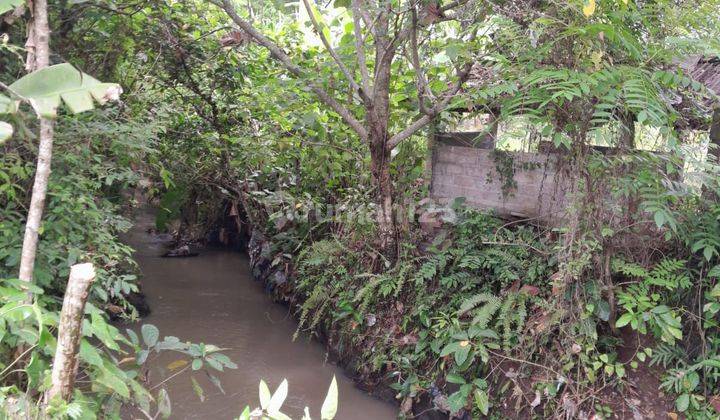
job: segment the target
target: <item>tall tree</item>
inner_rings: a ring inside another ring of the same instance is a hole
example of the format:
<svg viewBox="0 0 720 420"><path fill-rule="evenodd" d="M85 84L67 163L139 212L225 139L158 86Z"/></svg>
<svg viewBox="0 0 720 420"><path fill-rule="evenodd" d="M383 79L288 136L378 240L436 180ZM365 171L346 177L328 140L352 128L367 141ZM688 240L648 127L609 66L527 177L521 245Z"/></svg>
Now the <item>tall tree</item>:
<svg viewBox="0 0 720 420"><path fill-rule="evenodd" d="M54 121L46 117L41 117L37 167L32 191L31 200L26 223L20 262L19 277L22 281L31 282L33 277L33 270L37 252L39 233L47 192L48 182L50 175L54 133ZM33 20L30 25L28 40L26 46L28 50L27 71L35 71L49 66L50 52L50 32L48 18L48 7L47 0L36 0L32 3L33 11Z"/></svg>
<svg viewBox="0 0 720 420"><path fill-rule="evenodd" d="M433 93L429 87L427 75L420 62L418 51L418 39L422 31L427 31L437 23L455 19L461 6L468 1L453 1L441 6L437 3L414 0L406 2L355 0L346 4L353 21L355 42L354 63L339 54L326 33L326 29L318 19L318 10L306 0L302 2L310 17L310 21L326 50L352 90L352 106L346 105L336 98L349 96L329 89L316 80L316 75L301 67L277 44L261 32L247 19L241 17L231 0L215 1L251 40L269 50L274 58L296 77L303 80L321 101L339 115L369 148L373 183L377 208L376 218L382 249L389 254L394 250L396 241L393 183L390 170L391 150L422 129L448 107L469 76L473 61L466 60L456 65L454 79L446 83L443 90ZM398 66L393 65L400 60L408 60L414 71L418 96L418 114L404 129L390 133L391 103L391 81ZM463 39L469 46L475 38L470 29ZM478 19L468 19L474 23Z"/></svg>

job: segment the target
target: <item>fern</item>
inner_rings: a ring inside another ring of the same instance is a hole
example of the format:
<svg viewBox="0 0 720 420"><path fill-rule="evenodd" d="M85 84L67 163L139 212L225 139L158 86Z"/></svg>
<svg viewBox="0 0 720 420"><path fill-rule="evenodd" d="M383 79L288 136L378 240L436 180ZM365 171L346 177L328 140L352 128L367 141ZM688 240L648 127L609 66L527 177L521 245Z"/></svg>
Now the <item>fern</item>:
<svg viewBox="0 0 720 420"><path fill-rule="evenodd" d="M620 273L626 276L631 277L643 278L648 275L648 271L644 268L638 264L625 261L621 259L616 258L611 261L612 270L617 273Z"/></svg>
<svg viewBox="0 0 720 420"><path fill-rule="evenodd" d="M432 259L422 264L419 269L414 278L416 285L421 285L427 280L431 280L436 276L438 271L438 267L435 260Z"/></svg>
<svg viewBox="0 0 720 420"><path fill-rule="evenodd" d="M663 259L657 264L646 278L646 279L650 284L667 288L667 289L672 290L679 288L684 289L690 286L690 278L685 268L686 261L674 259Z"/></svg>
<svg viewBox="0 0 720 420"><path fill-rule="evenodd" d="M375 296L374 292L382 282L386 280L386 277L382 275L360 275L355 277L360 278L370 276L370 280L365 282L355 296L354 300L358 305L358 310L362 313L366 309L371 301Z"/></svg>
<svg viewBox="0 0 720 420"><path fill-rule="evenodd" d="M310 329L314 328L322 317L325 308L329 301L330 296L327 294L327 290L323 287L315 287L302 305L298 328L295 333L295 337L297 337L302 327L306 326ZM308 325L308 316L312 310L313 312L313 316Z"/></svg>
<svg viewBox="0 0 720 420"><path fill-rule="evenodd" d="M654 350L651 357L650 366L657 365L661 365L665 368L680 362L685 363L685 358L686 356L684 352L681 348L668 344L662 343Z"/></svg>
<svg viewBox="0 0 720 420"><path fill-rule="evenodd" d="M424 283L425 281L434 279L438 273L442 272L447 264L447 255L444 253L440 253L429 258L429 260L422 264L420 268L414 277L414 281L418 286Z"/></svg>
<svg viewBox="0 0 720 420"><path fill-rule="evenodd" d="M513 337L520 336L525 326L527 311L526 305L527 299L527 295L519 293L509 293L503 302L498 315L497 327L502 329L503 345L505 350L510 350L513 346Z"/></svg>
<svg viewBox="0 0 720 420"><path fill-rule="evenodd" d="M463 271L459 271L440 278L440 284L445 287L454 288L471 282L469 281L475 277L471 273Z"/></svg>
<svg viewBox="0 0 720 420"><path fill-rule="evenodd" d="M480 328L487 328L487 326L500 307L502 302L501 299L489 293L480 293L466 300L461 306L459 313L461 315L466 313L476 308L471 324ZM479 304L485 304L478 308Z"/></svg>
<svg viewBox="0 0 720 420"><path fill-rule="evenodd" d="M458 264L458 267L472 270L476 270L484 266L485 259L482 255L473 254L469 255L464 255Z"/></svg>
<svg viewBox="0 0 720 420"><path fill-rule="evenodd" d="M682 289L688 288L691 284L690 277L685 267L687 262L683 260L673 259L663 259L658 263L649 271L637 264L618 259L613 259L612 264L613 271L631 277L642 279L644 284L648 286L656 286L663 287L669 290Z"/></svg>

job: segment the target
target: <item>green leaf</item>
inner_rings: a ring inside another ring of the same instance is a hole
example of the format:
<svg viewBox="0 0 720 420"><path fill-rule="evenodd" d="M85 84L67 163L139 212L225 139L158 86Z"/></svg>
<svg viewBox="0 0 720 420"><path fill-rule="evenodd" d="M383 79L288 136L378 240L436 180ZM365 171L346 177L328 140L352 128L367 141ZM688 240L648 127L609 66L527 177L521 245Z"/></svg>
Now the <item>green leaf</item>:
<svg viewBox="0 0 720 420"><path fill-rule="evenodd" d="M86 363L93 366L102 366L103 361L101 356L97 349L89 343L85 338L81 340L79 353L81 361L82 360Z"/></svg>
<svg viewBox="0 0 720 420"><path fill-rule="evenodd" d="M44 361L39 353L32 353L32 357L29 364L25 367L25 371L28 377L29 384L27 385L30 387L36 389L41 385L43 381L43 377L44 373L48 367L48 363Z"/></svg>
<svg viewBox="0 0 720 420"><path fill-rule="evenodd" d="M711 261L714 253L715 253L715 248L713 247L707 246L709 247L705 247L703 253L704 256L707 261Z"/></svg>
<svg viewBox="0 0 720 420"><path fill-rule="evenodd" d="M14 111L14 103L11 99L4 95L0 94L0 114L6 114L13 113Z"/></svg>
<svg viewBox="0 0 720 420"><path fill-rule="evenodd" d="M220 362L213 358L209 357L204 360L212 367L212 368L219 371L223 371L223 366Z"/></svg>
<svg viewBox="0 0 720 420"><path fill-rule="evenodd" d="M39 116L53 119L57 113L57 109L62 101L66 104L72 113L78 113L94 109L94 100L102 104L110 100L117 100L122 90L119 85L111 83L103 83L78 70L68 63L64 63L44 68L24 76L10 85L10 90L20 98L14 98L15 104L12 108L16 108L21 99L27 100Z"/></svg>
<svg viewBox="0 0 720 420"><path fill-rule="evenodd" d="M690 398L689 394L686 393L679 396L676 401L676 409L680 412L684 412L688 409L689 405Z"/></svg>
<svg viewBox="0 0 720 420"><path fill-rule="evenodd" d="M459 347L460 349L460 342L454 342L446 345L440 353L440 357L444 357L450 354L455 352Z"/></svg>
<svg viewBox="0 0 720 420"><path fill-rule="evenodd" d="M216 386L222 394L225 394L225 392L222 386L220 379L213 375L208 373L208 376L212 384Z"/></svg>
<svg viewBox="0 0 720 420"><path fill-rule="evenodd" d="M622 378L625 374L625 369L624 365L620 364L616 364L615 367L615 371L618 377Z"/></svg>
<svg viewBox="0 0 720 420"><path fill-rule="evenodd" d="M489 411L489 399L488 395L485 391L476 389L474 393L475 402L477 407L483 415L487 416Z"/></svg>
<svg viewBox="0 0 720 420"><path fill-rule="evenodd" d="M458 391L452 394L448 398L448 403L452 414L457 412L466 405L470 389L473 385L466 385L461 387Z"/></svg>
<svg viewBox="0 0 720 420"><path fill-rule="evenodd" d="M699 364L703 366L712 367L720 369L720 358L713 358L709 359L706 359L699 363Z"/></svg>
<svg viewBox="0 0 720 420"><path fill-rule="evenodd" d="M246 406L241 414L239 418L239 420L250 420L250 412L251 414L250 407L248 406Z"/></svg>
<svg viewBox="0 0 720 420"><path fill-rule="evenodd" d="M205 401L205 397L204 392L202 388L195 378L191 375L191 381L192 387L194 391L202 403Z"/></svg>
<svg viewBox="0 0 720 420"><path fill-rule="evenodd" d="M129 398L130 392L123 378L119 376L122 372L115 366L109 366L108 364L104 364L100 369L100 374L96 377L94 382L102 385L108 388L108 389L124 398Z"/></svg>
<svg viewBox="0 0 720 420"><path fill-rule="evenodd" d="M24 0L0 0L0 15L5 13L16 8L18 6L24 3Z"/></svg>
<svg viewBox="0 0 720 420"><path fill-rule="evenodd" d="M158 398L157 396L158 404L158 410L160 414L163 418L168 418L171 414L172 410L171 409L171 404L169 396L166 390L163 387L158 393Z"/></svg>
<svg viewBox="0 0 720 420"><path fill-rule="evenodd" d="M202 367L203 363L204 362L200 359L194 359L191 366L193 371L194 369L195 371L199 370Z"/></svg>
<svg viewBox="0 0 720 420"><path fill-rule="evenodd" d="M334 418L337 412L338 400L338 392L337 381L334 375L333 378L322 406L321 411L321 420L330 420Z"/></svg>
<svg viewBox="0 0 720 420"><path fill-rule="evenodd" d="M141 333L144 342L147 347L152 347L156 345L159 337L159 332L158 328L151 324L144 324L141 328Z"/></svg>
<svg viewBox="0 0 720 420"><path fill-rule="evenodd" d="M682 383L685 390L689 391L693 391L699 384L700 379L698 373L694 371L689 371L684 377Z"/></svg>
<svg viewBox="0 0 720 420"><path fill-rule="evenodd" d="M480 337L494 339L498 339L500 338L496 332L490 329L482 328L478 328L480 327L475 325L470 327L469 332L472 337Z"/></svg>
<svg viewBox="0 0 720 420"><path fill-rule="evenodd" d="M12 126L8 123L1 121L0 122L0 145L1 145L7 140L11 137L14 131Z"/></svg>
<svg viewBox="0 0 720 420"><path fill-rule="evenodd" d="M615 371L614 365L605 365L604 369L607 375L609 376L613 375L613 374Z"/></svg>
<svg viewBox="0 0 720 420"><path fill-rule="evenodd" d="M447 382L455 384L465 384L466 382L464 378L460 375L455 373L451 373L447 375L446 380Z"/></svg>
<svg viewBox="0 0 720 420"><path fill-rule="evenodd" d="M657 211L659 212L655 212L654 217L655 222L658 228L660 228L664 225L665 221L665 216L663 212L661 211Z"/></svg>
<svg viewBox="0 0 720 420"><path fill-rule="evenodd" d="M136 346L140 344L139 339L135 331L134 331L130 329L126 329L126 332L129 338L131 343Z"/></svg>
<svg viewBox="0 0 720 420"><path fill-rule="evenodd" d="M624 313L616 322L616 327L619 328L626 326L632 319L634 314L630 313Z"/></svg>
<svg viewBox="0 0 720 420"><path fill-rule="evenodd" d="M467 359L468 356L471 349L471 347L468 343L468 345L462 346L457 349L454 354L454 358L456 363L459 365L463 365Z"/></svg>

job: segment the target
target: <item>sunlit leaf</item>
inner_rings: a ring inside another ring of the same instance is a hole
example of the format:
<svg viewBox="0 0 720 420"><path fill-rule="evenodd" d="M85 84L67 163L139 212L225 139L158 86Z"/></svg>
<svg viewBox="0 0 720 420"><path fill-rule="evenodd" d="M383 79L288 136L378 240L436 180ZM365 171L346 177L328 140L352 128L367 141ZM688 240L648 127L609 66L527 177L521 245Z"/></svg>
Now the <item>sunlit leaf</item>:
<svg viewBox="0 0 720 420"><path fill-rule="evenodd" d="M268 413L272 414L280 411L280 409L287 396L288 392L288 383L286 379L284 379L279 386L271 398L268 404L267 409Z"/></svg>
<svg viewBox="0 0 720 420"><path fill-rule="evenodd" d="M595 13L596 9L596 0L586 0L584 5L583 8L583 13L586 17L590 17L591 16Z"/></svg>
<svg viewBox="0 0 720 420"><path fill-rule="evenodd" d="M268 406L270 402L271 398L271 394L269 389L267 385L264 380L261 380L259 386L259 396L261 407L261 408L266 409Z"/></svg>
<svg viewBox="0 0 720 420"><path fill-rule="evenodd" d="M0 144L2 144L13 135L13 127L8 123L0 121Z"/></svg>
<svg viewBox="0 0 720 420"><path fill-rule="evenodd" d="M57 109L62 101L66 104L72 113L78 113L94 109L94 100L102 104L110 100L117 100L122 90L119 85L111 83L103 83L78 70L68 63L64 63L44 68L21 78L10 85L10 90L21 98L15 100L16 105L23 99L29 102L37 114L42 117L51 118L56 117Z"/></svg>
<svg viewBox="0 0 720 420"><path fill-rule="evenodd" d="M337 381L334 375L328 391L328 392L321 408L321 420L329 420L334 418L337 412L338 400L338 392Z"/></svg>
<svg viewBox="0 0 720 420"><path fill-rule="evenodd" d="M250 420L250 407L248 406L246 406L241 414L239 418L239 420Z"/></svg>
<svg viewBox="0 0 720 420"><path fill-rule="evenodd" d="M14 9L18 6L24 3L24 0L0 0L0 14L2 14L6 13L6 12Z"/></svg>

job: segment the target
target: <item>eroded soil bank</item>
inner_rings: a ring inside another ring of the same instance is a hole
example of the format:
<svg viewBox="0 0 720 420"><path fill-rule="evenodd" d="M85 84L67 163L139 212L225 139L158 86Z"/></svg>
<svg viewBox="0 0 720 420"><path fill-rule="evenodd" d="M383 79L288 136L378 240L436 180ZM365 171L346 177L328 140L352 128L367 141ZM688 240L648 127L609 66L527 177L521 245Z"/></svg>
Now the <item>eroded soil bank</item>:
<svg viewBox="0 0 720 420"><path fill-rule="evenodd" d="M273 303L260 282L254 281L249 270L248 258L237 252L219 249L203 249L200 256L192 258L159 258L167 250L159 238L146 232L155 223L150 213L140 211L127 240L136 250L135 256L143 275L143 288L152 312L141 322L155 324L163 335L172 335L195 342L211 343L229 349L224 352L238 365L238 369L220 374L224 395L203 373L194 375L205 391L206 401L201 402L193 389L188 375L181 375L166 384L173 406L173 418L223 419L237 417L245 404L258 405L258 382L264 378L273 390L284 377L289 380L289 396L282 410L294 418L300 418L305 405L317 416L332 376L337 376L339 388L339 419L394 419L398 410L390 404L370 396L356 387L341 369L327 362L327 354L320 343L301 337L293 341L297 324L286 306ZM172 373L166 366L175 360L171 356L155 361L150 380L156 382Z"/></svg>

